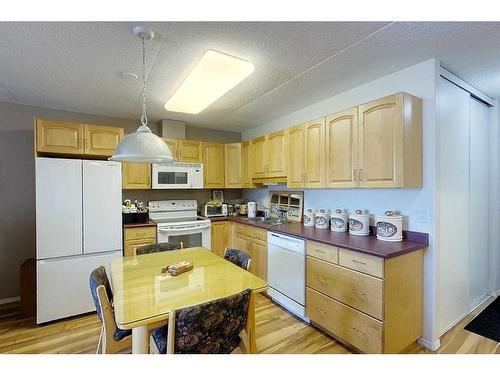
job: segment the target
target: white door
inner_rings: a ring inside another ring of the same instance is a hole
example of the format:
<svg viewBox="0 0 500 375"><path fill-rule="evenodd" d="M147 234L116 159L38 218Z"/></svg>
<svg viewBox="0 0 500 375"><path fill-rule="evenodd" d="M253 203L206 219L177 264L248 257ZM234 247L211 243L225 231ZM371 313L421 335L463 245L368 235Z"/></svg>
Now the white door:
<svg viewBox="0 0 500 375"><path fill-rule="evenodd" d="M96 253L110 251L122 250L122 225L121 202L122 197L121 184L122 180L121 171L121 163L106 161L97 161L83 160L83 243L84 253Z"/></svg>
<svg viewBox="0 0 500 375"><path fill-rule="evenodd" d="M471 97L470 102L470 212L469 222L470 234L469 240L470 288L470 309L475 308L484 298L488 293L488 284L489 256L488 251L489 245L488 240L489 202L488 198L489 194L489 151L488 147L489 141L489 108Z"/></svg>
<svg viewBox="0 0 500 375"><path fill-rule="evenodd" d="M82 254L82 160L47 158L36 158L36 259L44 259Z"/></svg>
<svg viewBox="0 0 500 375"><path fill-rule="evenodd" d="M92 271L100 266L105 266L108 277L111 281L110 267L110 263L113 258L122 256L121 250L118 252L87 256L75 256L67 258L63 258L37 261L37 324L80 314L96 310L91 295L89 284L89 278Z"/></svg>
<svg viewBox="0 0 500 375"><path fill-rule="evenodd" d="M437 208L436 225L438 229L438 241L437 246L439 259L438 290L439 301L438 320L439 334L443 333L469 312L470 305L469 300L469 106L470 94L441 77L439 81L437 145Z"/></svg>

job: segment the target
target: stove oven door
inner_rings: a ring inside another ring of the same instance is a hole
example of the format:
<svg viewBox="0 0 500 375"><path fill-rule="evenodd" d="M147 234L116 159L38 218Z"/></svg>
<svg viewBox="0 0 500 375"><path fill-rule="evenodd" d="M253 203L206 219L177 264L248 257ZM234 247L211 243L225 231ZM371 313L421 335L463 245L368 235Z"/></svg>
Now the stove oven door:
<svg viewBox="0 0 500 375"><path fill-rule="evenodd" d="M171 225L163 227L159 225L157 229L157 239L158 243L168 242L181 244L182 248L199 247L203 247L210 250L211 244L210 228L211 224L209 223L194 227L189 225L179 226L175 226Z"/></svg>

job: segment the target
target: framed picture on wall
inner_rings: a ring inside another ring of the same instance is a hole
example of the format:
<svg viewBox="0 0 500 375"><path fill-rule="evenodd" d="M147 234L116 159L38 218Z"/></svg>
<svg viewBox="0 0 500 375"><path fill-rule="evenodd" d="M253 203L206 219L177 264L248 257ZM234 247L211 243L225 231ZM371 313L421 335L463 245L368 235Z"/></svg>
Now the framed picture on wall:
<svg viewBox="0 0 500 375"><path fill-rule="evenodd" d="M212 200L216 200L222 202L224 202L224 194L223 190L212 190Z"/></svg>

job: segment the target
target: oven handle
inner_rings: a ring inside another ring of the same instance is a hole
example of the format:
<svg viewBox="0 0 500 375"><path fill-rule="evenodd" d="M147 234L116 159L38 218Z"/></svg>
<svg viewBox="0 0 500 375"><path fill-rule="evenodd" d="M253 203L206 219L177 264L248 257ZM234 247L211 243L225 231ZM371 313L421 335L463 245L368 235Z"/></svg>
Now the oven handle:
<svg viewBox="0 0 500 375"><path fill-rule="evenodd" d="M195 227L189 227L172 229L168 229L158 228L158 231L161 232L175 232L184 231L192 229L203 229L207 228L211 226L211 223L208 224L203 226Z"/></svg>

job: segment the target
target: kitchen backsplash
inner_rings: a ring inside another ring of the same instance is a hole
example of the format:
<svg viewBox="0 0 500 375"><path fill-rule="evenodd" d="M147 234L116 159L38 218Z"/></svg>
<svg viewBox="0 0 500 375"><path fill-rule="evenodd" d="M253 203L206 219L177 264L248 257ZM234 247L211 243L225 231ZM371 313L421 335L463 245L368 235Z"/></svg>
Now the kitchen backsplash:
<svg viewBox="0 0 500 375"><path fill-rule="evenodd" d="M143 201L146 205L148 201L155 200L187 199L193 199L197 200L199 206L212 198L212 189L208 189L170 190L164 189L166 190L122 190L122 197L124 199ZM242 199L242 189L223 189L224 193L224 200L226 201L234 199Z"/></svg>

